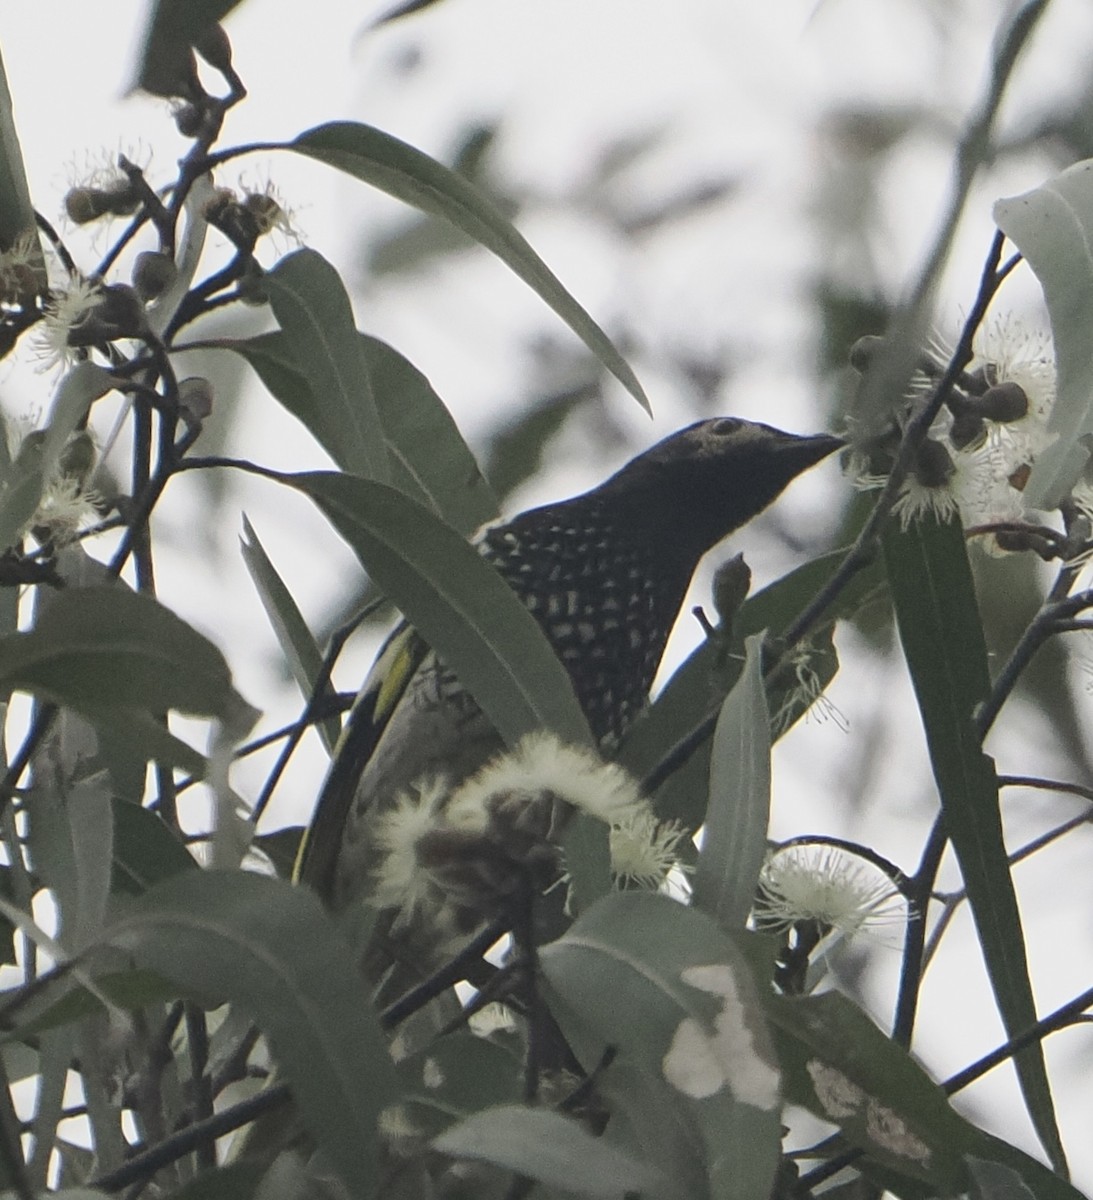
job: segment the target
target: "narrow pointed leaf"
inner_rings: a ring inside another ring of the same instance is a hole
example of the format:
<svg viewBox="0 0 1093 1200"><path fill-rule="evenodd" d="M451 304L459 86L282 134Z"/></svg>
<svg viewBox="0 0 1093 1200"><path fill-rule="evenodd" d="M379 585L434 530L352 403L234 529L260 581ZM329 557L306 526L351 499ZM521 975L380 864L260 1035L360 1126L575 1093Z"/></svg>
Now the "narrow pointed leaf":
<svg viewBox="0 0 1093 1200"><path fill-rule="evenodd" d="M377 1123L381 1110L397 1098L398 1086L387 1046L370 1004L362 1002L362 981L352 954L312 892L255 873L207 871L178 874L135 900L127 916L108 931L109 944L128 951L138 964L173 982L181 995L195 996L208 1003L230 1002L251 1015L268 1038L280 1068L291 1085L301 1117L354 1196L374 1195L381 1175Z"/></svg>
<svg viewBox="0 0 1093 1200"><path fill-rule="evenodd" d="M37 238L35 217L14 118L14 108L3 63L0 58L0 250L9 250L20 235L28 233Z"/></svg>
<svg viewBox="0 0 1093 1200"><path fill-rule="evenodd" d="M921 521L904 532L893 522L883 538L884 555L899 632L919 706L947 831L960 865L987 970L1008 1036L1017 1037L1036 1022L1036 1008L1028 970L1023 929L1003 837L994 761L984 754L972 720L976 706L985 700L990 689L986 649L960 522L943 524ZM1017 1053L1014 1060L1023 1096L1039 1138L1053 1163L1062 1170L1065 1161L1041 1044L1034 1044Z"/></svg>
<svg viewBox="0 0 1093 1200"><path fill-rule="evenodd" d="M739 950L710 917L654 893L631 892L610 894L588 909L560 939L542 948L539 961L549 988L552 1012L589 1070L609 1046L668 1087L701 1132L711 1197L739 1200L769 1195L778 1160L781 1132L780 1077L752 975Z"/></svg>
<svg viewBox="0 0 1093 1200"><path fill-rule="evenodd" d="M241 543L242 556L292 674L305 697L310 697L322 667L322 655L293 597L265 551L248 519L243 516L244 533ZM340 732L340 724L336 717L316 725L328 751L332 753ZM333 690L328 681L325 694L333 698Z"/></svg>
<svg viewBox="0 0 1093 1200"><path fill-rule="evenodd" d="M997 225L1023 254L1041 284L1051 324L1057 369L1057 397L1047 425L1056 440L1038 457L1023 493L1026 503L1035 507L1052 509L1071 491L1090 455L1089 439L1093 436L1093 344L1088 333L1093 324L1093 159L1072 166L1028 193L997 201L992 212Z"/></svg>
<svg viewBox="0 0 1093 1200"><path fill-rule="evenodd" d="M770 752L771 736L761 664L762 634L747 638L745 664L739 679L723 704L712 739L709 798L703 842L694 877L694 905L713 916L725 929L743 929L752 906L765 854L769 819L771 784Z"/></svg>
<svg viewBox="0 0 1093 1200"><path fill-rule="evenodd" d="M256 714L232 687L229 668L218 648L157 601L121 586L100 586L62 590L41 613L34 629L0 638L0 693L23 690L77 710L94 720L97 710L112 711L128 707L154 712L173 710L218 718L234 729L248 729Z"/></svg>
<svg viewBox="0 0 1093 1200"><path fill-rule="evenodd" d="M319 472L284 477L286 482L310 497L347 541L373 579L469 689L504 739L510 743L543 726L569 742L590 745L591 737L568 676L533 617L498 574L462 537L417 503L381 483L333 473Z"/></svg>
<svg viewBox="0 0 1093 1200"><path fill-rule="evenodd" d="M366 360L356 328L349 296L336 269L314 250L302 249L283 258L262 279L296 373L304 375L317 402L314 409L316 436L344 470L383 481L388 477L385 445Z"/></svg>
<svg viewBox="0 0 1093 1200"><path fill-rule="evenodd" d="M391 471L390 484L428 506L460 532L468 534L498 515L497 501L446 407L423 374L399 353L380 340L358 332L379 413ZM322 410L322 402L306 373L299 370L281 331L244 339L210 343L234 351L247 360L274 397L307 427L338 465L347 470L337 429L329 429Z"/></svg>
<svg viewBox="0 0 1093 1200"><path fill-rule="evenodd" d="M928 1076L920 1064L846 997L837 993L800 997L768 994L763 1003L783 1067L786 1099L841 1127L844 1138L868 1157L859 1163L865 1176L899 1195L954 1195L969 1190L967 1160L970 1155L1012 1169L1040 1200L1081 1200L1078 1191L1036 1159L984 1132L952 1107L942 1088ZM841 1156L844 1146L834 1145L831 1153Z"/></svg>
<svg viewBox="0 0 1093 1200"><path fill-rule="evenodd" d="M496 255L530 286L568 325L648 412L652 410L635 374L601 328L590 317L494 204L466 179L405 142L368 125L347 121L325 124L304 132L285 147L341 170L425 212L446 218Z"/></svg>

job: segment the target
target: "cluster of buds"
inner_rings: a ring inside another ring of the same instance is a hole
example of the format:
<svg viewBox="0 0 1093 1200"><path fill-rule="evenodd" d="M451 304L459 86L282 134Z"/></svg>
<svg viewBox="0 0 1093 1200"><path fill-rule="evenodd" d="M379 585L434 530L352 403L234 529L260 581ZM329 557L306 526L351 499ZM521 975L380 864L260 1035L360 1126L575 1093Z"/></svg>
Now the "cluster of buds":
<svg viewBox="0 0 1093 1200"><path fill-rule="evenodd" d="M1054 360L1049 339L1020 331L1012 322L999 322L982 331L975 360L956 382L928 436L918 450L893 509L904 527L928 515L944 521L959 513L966 527L977 533L988 552L1000 552L1030 548L1043 551L1040 541L1030 542L1023 527L1038 528L1038 518L1029 512L1023 494L1032 466L1050 440L1046 426L1057 394ZM881 487L895 459L903 432L901 415L894 418L886 430L855 448L851 469L860 488ZM912 405L937 384L947 353L941 348L922 362L912 386ZM862 338L851 352L851 365L864 372L881 339Z"/></svg>

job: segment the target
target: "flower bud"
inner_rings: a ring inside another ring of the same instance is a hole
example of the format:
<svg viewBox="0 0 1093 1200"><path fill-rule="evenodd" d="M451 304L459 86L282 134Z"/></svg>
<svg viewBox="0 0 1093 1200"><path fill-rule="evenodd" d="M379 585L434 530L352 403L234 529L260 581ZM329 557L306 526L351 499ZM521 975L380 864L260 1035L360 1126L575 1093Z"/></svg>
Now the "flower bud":
<svg viewBox="0 0 1093 1200"><path fill-rule="evenodd" d="M989 387L977 401L975 405L984 418L1000 423L1008 423L1020 420L1028 414L1029 404L1027 393L1019 384L1011 380Z"/></svg>
<svg viewBox="0 0 1093 1200"><path fill-rule="evenodd" d="M714 604L721 624L727 629L731 629L736 616L747 597L751 583L751 572L741 553L720 565L716 570L713 582L713 590Z"/></svg>
<svg viewBox="0 0 1093 1200"><path fill-rule="evenodd" d="M949 431L949 439L954 449L963 450L982 441L986 433L986 427L983 417L972 411L964 409L955 416Z"/></svg>
<svg viewBox="0 0 1093 1200"><path fill-rule="evenodd" d="M214 390L208 379L201 377L187 377L178 383L178 403L180 415L187 425L198 426L212 413L214 402Z"/></svg>
<svg viewBox="0 0 1093 1200"><path fill-rule="evenodd" d="M59 467L62 475L76 479L82 487L87 480L96 462L96 449L94 439L85 429L74 433L63 449L59 458Z"/></svg>
<svg viewBox="0 0 1093 1200"><path fill-rule="evenodd" d="M928 439L919 447L911 470L918 482L925 488L942 488L948 483L955 471L955 467L948 451L941 443Z"/></svg>
<svg viewBox="0 0 1093 1200"><path fill-rule="evenodd" d="M860 373L864 373L875 358L877 353L884 344L884 338L876 335L867 335L858 339L851 347L849 353L849 361L852 368Z"/></svg>
<svg viewBox="0 0 1093 1200"><path fill-rule="evenodd" d="M65 211L70 220L79 226L107 216L130 216L136 212L140 204L140 196L127 179L120 179L109 187L97 188L82 186L70 189L64 200Z"/></svg>
<svg viewBox="0 0 1093 1200"><path fill-rule="evenodd" d="M174 112L174 120L179 133L186 138L196 138L202 129L204 113L200 107L190 102L184 102L177 107Z"/></svg>
<svg viewBox="0 0 1093 1200"><path fill-rule="evenodd" d="M132 279L133 285L140 299L145 302L154 300L164 293L175 281L178 275L177 267L170 256L157 251L142 251L137 257L133 268Z"/></svg>

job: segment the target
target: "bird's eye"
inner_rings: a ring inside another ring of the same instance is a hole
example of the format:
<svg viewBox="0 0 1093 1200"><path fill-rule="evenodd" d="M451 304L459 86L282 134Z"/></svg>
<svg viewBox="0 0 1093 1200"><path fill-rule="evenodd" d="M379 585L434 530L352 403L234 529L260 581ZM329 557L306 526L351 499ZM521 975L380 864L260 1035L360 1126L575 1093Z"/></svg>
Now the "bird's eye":
<svg viewBox="0 0 1093 1200"><path fill-rule="evenodd" d="M743 423L741 420L734 418L721 418L712 422L711 430L714 435L720 437L728 437L737 432Z"/></svg>

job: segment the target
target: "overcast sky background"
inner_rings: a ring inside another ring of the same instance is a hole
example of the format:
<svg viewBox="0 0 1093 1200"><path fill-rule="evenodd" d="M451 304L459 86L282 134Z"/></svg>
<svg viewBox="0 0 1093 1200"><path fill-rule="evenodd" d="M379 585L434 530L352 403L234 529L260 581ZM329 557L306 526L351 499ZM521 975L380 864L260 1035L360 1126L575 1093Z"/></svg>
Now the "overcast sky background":
<svg viewBox="0 0 1093 1200"><path fill-rule="evenodd" d="M678 368L682 361L720 362L725 370L713 406L804 432L829 424L838 376L817 380L817 323L809 292L818 278L873 283L891 299L911 280L943 204L954 135L982 88L991 35L1006 5L978 2L681 0L669 7L644 0L449 0L418 16L370 33L378 5L250 0L228 18L237 66L251 97L231 114L222 144L283 138L337 117L368 121L445 160L471 122L500 123L489 169L524 201L518 226L570 289L609 332L628 332L631 359L654 403L653 423L617 387L598 411L573 419L550 448L550 473L519 491L509 511L594 484L631 454L695 416L701 408ZM405 209L328 170L282 154L229 168L220 182L272 180L294 210L305 242L333 260L354 290L359 326L388 340L424 371L475 445L543 374L580 348L544 305L485 253L453 254L404 275L369 277L366 246L406 225ZM161 182L184 147L161 102L126 96L144 5L117 0L110 6L44 0L0 7L0 40L34 197L45 213L60 218L62 193L92 158L123 148ZM243 694L267 711L269 728L294 715L296 699L281 677L276 648L237 552L241 506L317 628L358 573L354 560L305 504L264 483L234 480L228 518L192 480L174 483L158 525L162 597L227 650ZM849 632L841 642L845 668L830 692L851 728L811 721L778 748L774 833L822 832L858 836L911 869L934 803L918 724L901 673L872 666ZM1093 942L1083 836L1018 873L1040 1003L1045 1012L1088 985ZM918 1050L938 1075L952 1074L1002 1039L977 965L965 913L925 993ZM1004 137L1017 137L1043 114L1081 94L1093 54L1093 7L1084 0L1056 0L1019 71L1000 122ZM828 536L849 487L830 463L793 487L770 520L739 539L760 585L776 577ZM977 185L942 289L938 324L951 333L973 296L997 198L1033 187L1058 168L1041 150L1006 157ZM323 455L254 385L230 433L229 448L277 467L325 466ZM1070 1096L1059 1112L1080 1184L1093 1185L1089 1034L1070 1031L1048 1045L1050 1064ZM896 124L915 112L914 131L885 155L879 191L864 198L855 184L877 165L847 138L847 113L878 108ZM848 761L865 767L846 739L874 730L899 732L865 808L846 807ZM965 1104L990 1115L996 1131L1034 1149L1006 1068L969 1092ZM618 218L650 212L699 183L721 188L723 197L635 238L622 235ZM310 746L279 795L272 822L305 820L322 759ZM0 365L0 395L8 412L44 406L48 380L24 362ZM1051 771L1034 718L1024 713L1001 745L1006 770ZM865 996L881 1022L888 1018L897 954L881 948ZM645 136L651 147L614 178L600 179L605 146ZM1041 323L1036 285L1027 275L1007 290L1005 303ZM222 404L236 406L237 365L222 358L200 366L212 372ZM90 267L109 238L65 229L81 266ZM252 797L269 764L253 763L236 776L241 793ZM347 663L341 687L366 668L372 644L361 644ZM685 618L672 649L673 662L698 638L698 626ZM1038 825L1069 808L1030 799ZM790 531L802 548L794 552L771 531ZM1059 903L1058 878L1074 893Z"/></svg>

